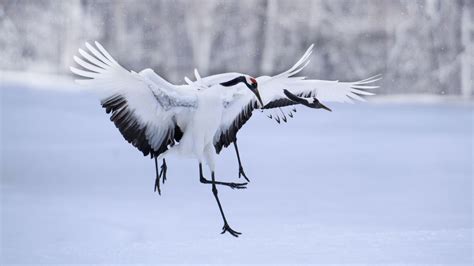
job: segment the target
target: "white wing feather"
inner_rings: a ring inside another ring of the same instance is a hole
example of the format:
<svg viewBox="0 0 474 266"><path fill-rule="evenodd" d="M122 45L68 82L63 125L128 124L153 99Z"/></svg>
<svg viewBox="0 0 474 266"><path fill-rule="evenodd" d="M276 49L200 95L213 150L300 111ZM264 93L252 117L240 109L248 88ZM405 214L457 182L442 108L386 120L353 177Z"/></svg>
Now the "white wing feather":
<svg viewBox="0 0 474 266"><path fill-rule="evenodd" d="M99 43L95 42L96 47L86 43L87 51L80 49L79 52L83 58L75 56L73 60L84 69L70 68L73 73L86 79L77 80L77 82L93 89L101 95L102 105L108 112L112 112L111 118L126 140L143 152L145 156L149 154L155 156L167 149L167 145L172 144L176 122L174 118L176 114L186 108L196 107L196 96L193 90L185 90L168 82L149 69L137 73L128 71L121 66L117 62Z"/></svg>
<svg viewBox="0 0 474 266"><path fill-rule="evenodd" d="M353 82L345 82L309 79L305 79L305 77L293 77L309 64L313 46L312 44L298 62L287 71L272 77L266 76L262 76L257 78L260 93L265 105L279 99L285 99L286 97L283 91L285 89L296 95L304 95L304 97L315 97L322 102L353 102L353 100L362 101L366 100L360 96L365 96L374 95L374 93L366 91L378 88L378 86L365 85L372 83L381 79L378 75L364 80Z"/></svg>
<svg viewBox="0 0 474 266"><path fill-rule="evenodd" d="M279 99L286 98L286 97L282 90L286 89L296 95L304 95L305 98L310 97L315 97L322 102L353 102L353 100L364 101L366 100L360 96L367 96L374 95L374 93L367 91L378 88L377 86L364 85L370 83L380 80L380 76L375 76L364 81L349 82L329 81L322 80L306 79L295 77L291 77L269 78L271 79L261 81L261 77L257 78L259 85L259 90L265 105L266 104Z"/></svg>

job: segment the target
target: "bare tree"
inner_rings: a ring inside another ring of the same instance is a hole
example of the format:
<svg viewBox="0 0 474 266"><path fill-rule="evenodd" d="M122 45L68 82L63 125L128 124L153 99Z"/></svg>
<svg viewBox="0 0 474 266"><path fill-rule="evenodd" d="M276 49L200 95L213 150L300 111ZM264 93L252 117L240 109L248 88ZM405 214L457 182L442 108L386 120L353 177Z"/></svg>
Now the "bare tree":
<svg viewBox="0 0 474 266"><path fill-rule="evenodd" d="M462 43L463 47L462 56L461 78L462 82L462 96L467 99L473 95L474 80L474 36L474 23L473 18L474 14L474 4L470 1L463 1L462 20Z"/></svg>

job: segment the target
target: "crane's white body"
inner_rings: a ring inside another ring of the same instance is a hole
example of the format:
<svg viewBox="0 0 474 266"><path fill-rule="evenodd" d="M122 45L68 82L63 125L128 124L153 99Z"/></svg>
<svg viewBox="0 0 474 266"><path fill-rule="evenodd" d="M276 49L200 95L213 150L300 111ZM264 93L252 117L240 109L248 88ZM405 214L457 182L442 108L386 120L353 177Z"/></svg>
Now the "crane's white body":
<svg viewBox="0 0 474 266"><path fill-rule="evenodd" d="M236 73L232 73L221 75L215 75L210 79L202 80L196 69L195 72L197 82L192 82L188 80L188 84L179 86L180 88L194 94L196 103L195 108L187 108L177 113L176 118L176 123L183 130L183 135L179 143L160 155L159 158L175 155L196 159L200 162L205 162L209 167L211 171L215 171L215 162L216 152L214 146L214 139L222 124L223 114L225 110L224 106L235 97L239 97L239 95L245 95L245 86L239 84L230 88L220 85L220 82L224 82L230 78L244 74ZM156 83L160 81L160 77L150 69L138 73Z"/></svg>
<svg viewBox="0 0 474 266"><path fill-rule="evenodd" d="M205 90L201 90L196 93L197 99L197 108L178 116L177 124L183 129L183 135L179 143L171 148L166 152L160 155L161 157L168 156L172 154L178 154L185 157L195 158L200 162L205 161L209 166L211 171L215 171L215 166L214 159L216 154L213 143L214 137L220 126L224 107L222 103L225 93L223 93L226 88L219 85L215 85Z"/></svg>

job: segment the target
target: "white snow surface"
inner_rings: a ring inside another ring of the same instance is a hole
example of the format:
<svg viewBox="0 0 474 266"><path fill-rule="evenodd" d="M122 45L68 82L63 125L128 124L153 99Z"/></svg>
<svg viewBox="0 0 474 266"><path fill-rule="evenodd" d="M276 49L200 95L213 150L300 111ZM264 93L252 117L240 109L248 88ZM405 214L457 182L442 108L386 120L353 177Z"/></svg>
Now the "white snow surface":
<svg viewBox="0 0 474 266"><path fill-rule="evenodd" d="M153 192L154 178L154 163L125 142L93 95L66 88L59 90L34 90L34 84L18 86L3 82L0 86L2 119L1 168L1 264L106 263L182 263L291 264L314 263L343 264L454 264L473 265L472 171L473 159L472 104L364 104L328 105L334 112L299 107L294 119L279 125L257 112L238 134L238 142L245 169L251 181L245 191L219 187L219 195L230 224L236 230L244 233L238 238L221 234L222 221L210 185L199 184L198 165L194 160L168 158L168 180L162 187L162 197ZM232 146L218 158L217 179L236 182L238 166Z"/></svg>

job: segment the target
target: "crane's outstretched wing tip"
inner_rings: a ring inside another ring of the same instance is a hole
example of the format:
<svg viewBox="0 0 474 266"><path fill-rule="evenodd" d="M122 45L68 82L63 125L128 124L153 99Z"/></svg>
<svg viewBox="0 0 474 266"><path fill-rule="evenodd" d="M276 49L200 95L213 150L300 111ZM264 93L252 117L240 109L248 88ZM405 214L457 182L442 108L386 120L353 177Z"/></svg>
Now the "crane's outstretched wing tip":
<svg viewBox="0 0 474 266"><path fill-rule="evenodd" d="M76 75L87 78L93 78L91 79L98 77L99 74L97 73L86 70L82 70L74 67L70 67L71 72L75 74Z"/></svg>
<svg viewBox="0 0 474 266"><path fill-rule="evenodd" d="M375 75L370 77L356 82L355 83L359 84L363 84L372 83L383 79L383 75L381 74L377 74Z"/></svg>
<svg viewBox="0 0 474 266"><path fill-rule="evenodd" d="M69 69L72 73L80 76L82 75L78 74L81 70L73 66L70 66Z"/></svg>
<svg viewBox="0 0 474 266"><path fill-rule="evenodd" d="M92 45L88 42L86 40L85 45L89 50L94 49Z"/></svg>
<svg viewBox="0 0 474 266"><path fill-rule="evenodd" d="M92 42L87 41L85 42L85 46L89 48L90 47L95 47L93 46L98 47L103 47L99 42L94 40L93 42L91 41ZM90 44L92 43L95 45Z"/></svg>
<svg viewBox="0 0 474 266"><path fill-rule="evenodd" d="M185 82L189 85L192 85L193 83L186 75L184 78Z"/></svg>
<svg viewBox="0 0 474 266"><path fill-rule="evenodd" d="M197 69L198 68L194 68L194 74L197 81L201 81L201 77Z"/></svg>
<svg viewBox="0 0 474 266"><path fill-rule="evenodd" d="M366 91L365 90L352 87L351 88L350 92L354 93L358 95L371 96L375 95L375 93Z"/></svg>
<svg viewBox="0 0 474 266"><path fill-rule="evenodd" d="M373 92L366 91L368 90L372 90L377 89L381 86L375 85L370 85L373 83L378 81L382 79L382 74L378 74L363 80L353 83L351 86L350 92L347 95L347 97L353 100L362 101L360 102L364 102L368 101L362 96L370 96L377 95Z"/></svg>

